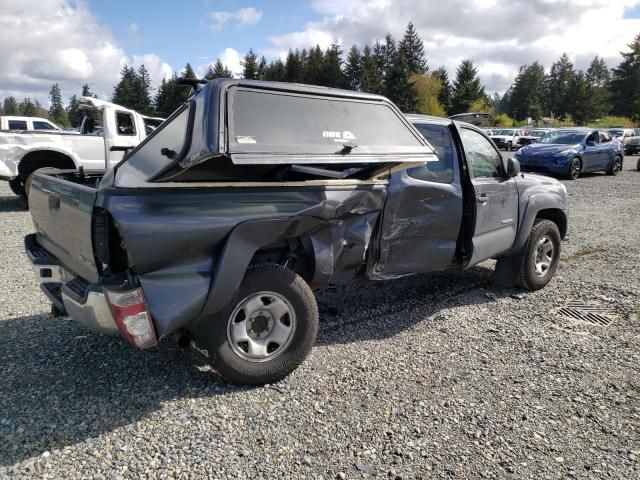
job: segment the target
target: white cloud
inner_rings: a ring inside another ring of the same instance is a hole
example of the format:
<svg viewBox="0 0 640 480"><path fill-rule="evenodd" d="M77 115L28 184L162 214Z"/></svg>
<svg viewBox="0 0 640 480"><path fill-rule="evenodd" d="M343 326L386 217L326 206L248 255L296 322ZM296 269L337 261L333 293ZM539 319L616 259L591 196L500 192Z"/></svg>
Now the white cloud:
<svg viewBox="0 0 640 480"><path fill-rule="evenodd" d="M128 28L129 32L133 34L137 34L139 31L139 26L136 22L132 22L134 23L129 24Z"/></svg>
<svg viewBox="0 0 640 480"><path fill-rule="evenodd" d="M575 60L577 68L585 68L596 54L604 57L612 67L619 62L619 54L640 30L640 19L622 19L625 7L636 4L638 0L450 0L444 3L419 0L311 0L311 9L320 16L319 20L306 23L303 29L281 35L268 37L270 45L264 52L272 56L283 56L289 48L308 47L318 43L322 48L337 40L346 50L353 44L371 44L389 32L398 40L402 37L408 21L412 21L423 39L430 68L434 69L443 64L448 69L450 78L454 77L456 67L462 59L470 58L474 60L488 91L503 91L510 85L520 66L538 60L547 68L565 51Z"/></svg>
<svg viewBox="0 0 640 480"><path fill-rule="evenodd" d="M221 61L235 76L239 76L242 71L241 60L242 57L238 51L232 48L226 48L219 56Z"/></svg>
<svg viewBox="0 0 640 480"><path fill-rule="evenodd" d="M118 44L109 29L99 23L83 1L59 0L0 0L0 30L2 34L0 45L0 98L13 95L20 100L25 97L36 98L46 106L48 91L53 83L59 82L65 98L80 91L82 84L89 83L92 90L104 98L109 98L119 78L121 68L126 64L138 66L144 63L150 73L154 86L164 77L171 74L171 67L159 57L152 53L130 57Z"/></svg>
<svg viewBox="0 0 640 480"><path fill-rule="evenodd" d="M235 11L211 11L208 16L214 21L209 25L212 30L221 30L229 20L235 20L238 26L254 25L259 22L262 17L263 13L257 10L253 7L245 7Z"/></svg>

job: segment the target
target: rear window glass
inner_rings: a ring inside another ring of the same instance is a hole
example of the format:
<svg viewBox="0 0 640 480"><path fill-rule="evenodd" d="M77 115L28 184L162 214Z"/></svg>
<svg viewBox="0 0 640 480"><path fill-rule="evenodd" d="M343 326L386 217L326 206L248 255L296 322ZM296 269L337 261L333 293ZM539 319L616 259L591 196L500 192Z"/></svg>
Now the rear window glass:
<svg viewBox="0 0 640 480"><path fill-rule="evenodd" d="M382 103L301 95L285 94L238 89L234 89L231 98L229 144L230 152L329 153L334 153L347 145L357 146L353 153L372 153L396 147L413 147L413 152L425 148L392 108Z"/></svg>
<svg viewBox="0 0 640 480"><path fill-rule="evenodd" d="M453 181L454 155L454 147L449 130L446 126L440 125L419 124L413 124L418 130L427 140L435 150L437 155L437 159L430 160L423 165L406 170L409 176L421 180L445 183L449 183Z"/></svg>
<svg viewBox="0 0 640 480"><path fill-rule="evenodd" d="M8 126L9 130L27 130L27 122L25 121L11 120L8 121Z"/></svg>

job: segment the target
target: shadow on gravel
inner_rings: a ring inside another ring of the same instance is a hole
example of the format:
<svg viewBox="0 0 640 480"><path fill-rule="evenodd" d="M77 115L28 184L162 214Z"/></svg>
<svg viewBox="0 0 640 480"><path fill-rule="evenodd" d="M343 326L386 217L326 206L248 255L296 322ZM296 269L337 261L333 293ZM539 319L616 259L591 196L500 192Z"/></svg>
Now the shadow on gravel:
<svg viewBox="0 0 640 480"><path fill-rule="evenodd" d="M15 196L0 196L0 212L7 212L26 211L27 209L26 205L24 200L19 197Z"/></svg>
<svg viewBox="0 0 640 480"><path fill-rule="evenodd" d="M71 320L54 319L47 315L0 320L0 466L7 466L54 449L59 449L136 422L162 407L163 402L184 398L192 398L242 392L246 389L225 385L213 371L201 371L198 367L204 366L203 358L189 349L181 349L171 338L164 341L157 347L146 352L137 351L121 339L91 334Z"/></svg>
<svg viewBox="0 0 640 480"><path fill-rule="evenodd" d="M469 298L468 304L480 304L493 302L497 299L510 296L515 291L496 287L493 283L494 268L481 265L462 272L444 272L406 277L390 281L373 282L328 290L317 295L319 305L321 321L318 345L342 344L370 340L378 340L391 337L430 317L438 314L441 310L459 302L458 296L469 293L475 289L483 289ZM527 294L524 290L518 289L518 293Z"/></svg>
<svg viewBox="0 0 640 480"><path fill-rule="evenodd" d="M51 450L64 448L135 422L161 409L164 402L181 399L240 394L249 389L228 385L206 366L204 358L190 349L182 349L170 338L147 352L137 351L121 339L91 334L74 321L42 315L0 320L0 466L8 466ZM462 273L445 273L349 287L319 294L321 310L321 329L318 341L320 345L353 342L390 337L459 301L455 297L481 287L471 298L474 303L490 302L510 294L510 290L496 289L491 284L492 268L476 267Z"/></svg>

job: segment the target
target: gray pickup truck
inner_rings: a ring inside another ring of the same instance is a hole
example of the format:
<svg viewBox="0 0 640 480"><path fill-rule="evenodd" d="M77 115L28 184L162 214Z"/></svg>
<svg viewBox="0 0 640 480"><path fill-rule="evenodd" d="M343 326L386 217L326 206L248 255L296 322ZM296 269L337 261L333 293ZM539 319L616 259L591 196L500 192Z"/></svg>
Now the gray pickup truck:
<svg viewBox="0 0 640 480"><path fill-rule="evenodd" d="M222 376L237 384L261 384L277 381L293 371L309 353L315 341L319 319L314 290L359 279L382 280L448 269L465 269L488 259L497 259L496 280L504 286L520 285L533 290L546 286L557 268L562 240L567 229L565 188L558 180L520 173L517 161L503 159L487 136L475 126L444 119L403 115L391 102L380 96L318 87L242 80L217 80L207 83L153 133L102 176L92 177L77 171L44 171L33 176L28 202L36 231L25 239L26 250L55 314L66 314L100 333L121 335L137 348L149 348L172 332L194 343Z"/></svg>

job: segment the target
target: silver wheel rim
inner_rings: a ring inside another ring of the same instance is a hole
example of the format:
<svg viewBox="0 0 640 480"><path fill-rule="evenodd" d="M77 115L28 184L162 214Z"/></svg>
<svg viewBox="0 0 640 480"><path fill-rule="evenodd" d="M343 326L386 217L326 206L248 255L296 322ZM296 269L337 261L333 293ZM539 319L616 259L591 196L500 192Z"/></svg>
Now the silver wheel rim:
<svg viewBox="0 0 640 480"><path fill-rule="evenodd" d="M555 249L551 238L547 236L543 236L538 242L535 251L535 272L537 276L544 277L548 272L553 262Z"/></svg>
<svg viewBox="0 0 640 480"><path fill-rule="evenodd" d="M621 171L622 167L621 163L622 163L620 158L618 157L616 157L614 161L614 172L618 172Z"/></svg>
<svg viewBox="0 0 640 480"><path fill-rule="evenodd" d="M571 165L571 174L573 178L577 178L580 172L580 163L578 160L574 160Z"/></svg>
<svg viewBox="0 0 640 480"><path fill-rule="evenodd" d="M275 358L285 351L291 342L296 326L296 320L294 310L290 302L283 296L277 293L269 291L261 291L251 294L240 301L228 319L227 334L229 343L233 351L242 359L252 362L265 362Z"/></svg>

